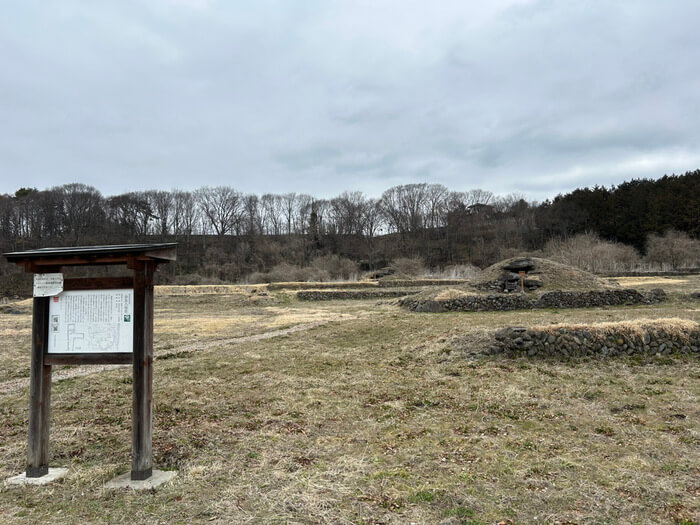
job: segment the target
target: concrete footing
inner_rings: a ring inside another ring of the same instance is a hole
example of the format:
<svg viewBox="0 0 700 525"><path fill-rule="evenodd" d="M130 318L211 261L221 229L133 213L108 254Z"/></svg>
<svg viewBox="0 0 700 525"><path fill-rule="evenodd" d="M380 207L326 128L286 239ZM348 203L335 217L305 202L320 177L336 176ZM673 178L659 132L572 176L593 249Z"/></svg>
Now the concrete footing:
<svg viewBox="0 0 700 525"><path fill-rule="evenodd" d="M49 468L47 474L39 477L27 477L26 472L7 479L6 482L9 485L13 485L17 486L24 485L33 485L38 486L50 483L66 476L68 472L68 468Z"/></svg>
<svg viewBox="0 0 700 525"><path fill-rule="evenodd" d="M105 488L110 489L127 488L135 490L143 490L154 489L171 480L177 475L177 471L162 471L154 469L150 478L143 480L132 480L130 471L121 475L105 484Z"/></svg>

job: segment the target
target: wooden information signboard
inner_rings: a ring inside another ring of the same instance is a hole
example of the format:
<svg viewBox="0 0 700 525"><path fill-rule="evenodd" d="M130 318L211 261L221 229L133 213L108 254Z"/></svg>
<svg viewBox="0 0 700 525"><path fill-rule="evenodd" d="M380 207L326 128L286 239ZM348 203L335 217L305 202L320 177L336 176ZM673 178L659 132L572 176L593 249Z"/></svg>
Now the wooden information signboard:
<svg viewBox="0 0 700 525"><path fill-rule="evenodd" d="M24 267L26 272L35 274L34 287L28 447L27 478L38 478L47 474L49 466L49 439L51 372L54 365L119 364L133 364L132 427L132 455L131 480L145 480L152 476L152 373L153 351L153 276L158 264L176 260L176 243L50 248L4 254L7 260ZM67 266L97 266L122 264L133 271L133 277L108 277L65 279L60 268Z"/></svg>

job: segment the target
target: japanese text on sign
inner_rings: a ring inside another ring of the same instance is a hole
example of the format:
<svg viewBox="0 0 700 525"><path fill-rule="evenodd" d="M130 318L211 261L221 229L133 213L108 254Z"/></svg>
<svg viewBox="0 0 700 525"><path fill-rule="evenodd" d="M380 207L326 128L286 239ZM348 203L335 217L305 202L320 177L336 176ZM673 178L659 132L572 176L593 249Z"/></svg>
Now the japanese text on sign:
<svg viewBox="0 0 700 525"><path fill-rule="evenodd" d="M35 274L33 284L33 297L48 297L57 295L63 291L64 277L62 273L48 273L44 274Z"/></svg>
<svg viewBox="0 0 700 525"><path fill-rule="evenodd" d="M49 330L48 353L100 353L133 352L133 289L120 289L118 290L96 290L63 292L51 300L49 311Z"/></svg>

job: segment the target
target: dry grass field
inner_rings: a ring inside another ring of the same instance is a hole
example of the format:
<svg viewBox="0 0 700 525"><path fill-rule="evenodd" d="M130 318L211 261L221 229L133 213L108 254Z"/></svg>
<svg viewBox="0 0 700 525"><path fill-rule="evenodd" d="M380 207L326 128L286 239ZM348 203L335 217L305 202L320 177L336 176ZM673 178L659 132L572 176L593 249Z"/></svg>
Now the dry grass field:
<svg viewBox="0 0 700 525"><path fill-rule="evenodd" d="M676 318L700 321L700 302L679 294L658 305L597 309L472 313L421 314L405 311L387 301L298 302L290 292L240 287L195 288L163 287L156 296L154 400L154 463L157 468L179 470L174 482L155 491L106 490L103 484L130 467L130 368L61 367L52 390L51 465L69 467L68 477L48 487L0 488L0 522L7 523L505 523L700 523L700 359L696 356L639 357L570 361L498 357L466 358L469 348L487 344L495 330L508 326ZM25 302L0 310L0 480L21 472L25 467L31 305ZM700 290L700 276L663 280L671 292Z"/></svg>
<svg viewBox="0 0 700 525"><path fill-rule="evenodd" d="M700 275L689 275L685 276L666 276L644 277L621 277L610 279L617 282L623 287L627 288L644 289L661 288L670 293L693 293L700 292Z"/></svg>

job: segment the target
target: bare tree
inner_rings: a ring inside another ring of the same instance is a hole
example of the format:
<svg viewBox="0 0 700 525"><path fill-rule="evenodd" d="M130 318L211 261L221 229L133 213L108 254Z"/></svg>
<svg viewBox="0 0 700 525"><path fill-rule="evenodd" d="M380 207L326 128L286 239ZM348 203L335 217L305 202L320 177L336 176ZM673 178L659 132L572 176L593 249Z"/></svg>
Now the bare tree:
<svg viewBox="0 0 700 525"><path fill-rule="evenodd" d="M476 189L472 189L467 192L463 193L463 200L464 204L468 207L474 205L489 205L494 199L494 194L488 190Z"/></svg>
<svg viewBox="0 0 700 525"><path fill-rule="evenodd" d="M281 196L273 194L264 194L261 199L262 213L262 218L265 232L269 235L282 235L282 226L284 219L284 215L283 204Z"/></svg>
<svg viewBox="0 0 700 525"><path fill-rule="evenodd" d="M330 201L323 199L319 200L314 200L312 203L312 210L315 214L316 229L319 236L327 234L329 230L331 210Z"/></svg>
<svg viewBox="0 0 700 525"><path fill-rule="evenodd" d="M396 186L386 190L382 195L380 201L380 207L385 218L390 231L398 233L406 233L408 230L408 223L403 206L402 199L402 192L400 186Z"/></svg>
<svg viewBox="0 0 700 525"><path fill-rule="evenodd" d="M402 203L407 219L409 227L409 231L415 232L421 229L424 224L424 208L426 197L427 184L421 183L419 184L410 184L402 186Z"/></svg>
<svg viewBox="0 0 700 525"><path fill-rule="evenodd" d="M243 199L243 232L248 235L255 235L262 234L263 230L262 219L260 207L260 202L257 195L252 194L250 195L246 195Z"/></svg>
<svg viewBox="0 0 700 525"><path fill-rule="evenodd" d="M379 233L383 223L383 218L379 200L375 199L367 199L363 204L361 215L361 232L365 238L372 239Z"/></svg>
<svg viewBox="0 0 700 525"><path fill-rule="evenodd" d="M639 256L633 247L619 243L604 240L594 233L586 233L563 239L552 239L545 246L543 250L548 257L554 260L583 269L590 272L632 270L639 261Z"/></svg>
<svg viewBox="0 0 700 525"><path fill-rule="evenodd" d="M189 236L193 234L199 219L199 210L196 204L196 199L194 193L183 191L173 191L173 234Z"/></svg>
<svg viewBox="0 0 700 525"><path fill-rule="evenodd" d="M35 224L34 201L36 194L39 192L33 188L19 190L15 196L17 201L16 214L16 219L17 229L22 237L26 239L31 239L36 228Z"/></svg>
<svg viewBox="0 0 700 525"><path fill-rule="evenodd" d="M330 207L331 219L334 225L335 232L341 235L362 235L362 216L366 199L362 192L345 192L330 201Z"/></svg>
<svg viewBox="0 0 700 525"><path fill-rule="evenodd" d="M300 234L305 234L309 226L309 222L311 210L311 206L314 200L309 194L299 194L296 199L295 216L295 231Z"/></svg>
<svg viewBox="0 0 700 525"><path fill-rule="evenodd" d="M286 231L287 235L291 235L293 231L294 220L295 216L295 212L297 204L297 197L296 193L288 193L281 196L284 207L286 223L287 223L287 227Z"/></svg>
<svg viewBox="0 0 700 525"><path fill-rule="evenodd" d="M130 239L142 237L147 234L147 226L152 214L148 201L142 193L134 192L124 194L111 197L107 199L106 206L109 219L111 223L117 227L117 231L123 236Z"/></svg>
<svg viewBox="0 0 700 525"><path fill-rule="evenodd" d="M79 183L74 183L52 188L60 198L60 211L64 228L64 234L66 238L71 238L77 245L83 240L85 235L91 230L96 231L101 227L104 214L103 206L104 202L100 192L94 187Z"/></svg>
<svg viewBox="0 0 700 525"><path fill-rule="evenodd" d="M368 262L370 268L374 268L376 247L375 238L380 231L383 223L383 216L381 207L379 201L375 199L366 199L363 204L360 217L361 232L367 249L366 253Z"/></svg>
<svg viewBox="0 0 700 525"><path fill-rule="evenodd" d="M150 206L157 224L157 234L161 236L165 236L169 234L172 223L174 203L172 192L157 190L146 191L145 195Z"/></svg>
<svg viewBox="0 0 700 525"><path fill-rule="evenodd" d="M242 210L242 195L231 187L223 186L217 187L203 187L196 191L197 200L200 208L206 220L216 234L222 236L232 232L239 223Z"/></svg>
<svg viewBox="0 0 700 525"><path fill-rule="evenodd" d="M390 228L399 233L418 232L424 225L427 183L401 185L390 188L383 193L381 200L381 207Z"/></svg>
<svg viewBox="0 0 700 525"><path fill-rule="evenodd" d="M437 228L443 226L446 220L447 199L449 195L449 191L445 186L438 184L429 184L425 189L425 213L426 221L425 226L428 228Z"/></svg>
<svg viewBox="0 0 700 525"><path fill-rule="evenodd" d="M662 235L650 234L647 239L647 260L655 263L662 264L666 263L670 265L672 269L678 269L682 267L694 267L700 265L700 241L689 237L686 233L673 230L668 230Z"/></svg>
<svg viewBox="0 0 700 525"><path fill-rule="evenodd" d="M496 198L493 203L494 207L497 211L502 213L506 213L510 211L514 208L520 205L522 200L524 203L524 195L517 193L512 193L507 195Z"/></svg>

